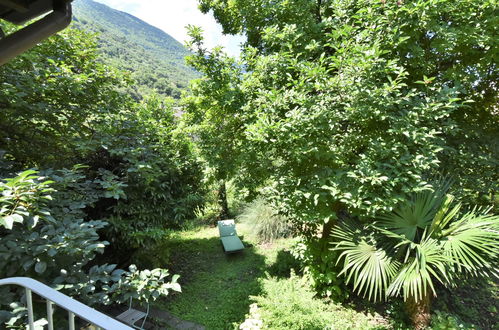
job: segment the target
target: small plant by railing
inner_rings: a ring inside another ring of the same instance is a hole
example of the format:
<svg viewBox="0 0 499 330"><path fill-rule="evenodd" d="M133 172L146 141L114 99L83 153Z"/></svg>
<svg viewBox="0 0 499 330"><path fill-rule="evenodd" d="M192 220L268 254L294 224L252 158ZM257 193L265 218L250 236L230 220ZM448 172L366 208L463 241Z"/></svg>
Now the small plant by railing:
<svg viewBox="0 0 499 330"><path fill-rule="evenodd" d="M35 322L34 318L32 293L34 292L46 300L47 316L47 324L49 330L54 330L53 309L54 304L68 311L68 329L75 330L75 317L79 317L87 321L101 329L124 330L133 329L128 326L73 299L59 292L40 282L30 278L24 277L13 277L0 280L0 286L7 285L17 285L25 288L27 315L28 313L28 330L35 330Z"/></svg>

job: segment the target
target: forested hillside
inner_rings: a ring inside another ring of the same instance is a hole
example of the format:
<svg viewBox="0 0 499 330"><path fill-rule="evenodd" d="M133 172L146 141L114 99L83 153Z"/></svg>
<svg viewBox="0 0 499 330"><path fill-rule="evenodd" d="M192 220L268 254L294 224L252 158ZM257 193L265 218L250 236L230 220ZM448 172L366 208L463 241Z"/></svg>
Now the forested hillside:
<svg viewBox="0 0 499 330"><path fill-rule="evenodd" d="M101 57L107 64L132 73L132 78L138 83L126 90L135 98L140 98L154 91L162 95L172 96L178 98L181 90L186 88L190 80L196 77L196 72L185 64L185 58L190 52L179 42L161 30L127 13L113 9L103 4L90 0L76 0L74 4L74 25L87 31L98 33L100 52L104 55Z"/></svg>

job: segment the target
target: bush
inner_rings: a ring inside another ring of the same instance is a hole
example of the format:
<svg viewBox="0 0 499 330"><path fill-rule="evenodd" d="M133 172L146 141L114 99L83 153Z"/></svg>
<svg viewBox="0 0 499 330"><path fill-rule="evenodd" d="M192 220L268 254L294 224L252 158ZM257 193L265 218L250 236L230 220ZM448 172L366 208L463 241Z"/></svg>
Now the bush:
<svg viewBox="0 0 499 330"><path fill-rule="evenodd" d="M430 318L430 301L436 294L435 288L437 283L449 288L454 288L463 283L462 278L468 276L488 277L496 274L499 244L499 216L489 214L489 209L474 208L470 210L463 210L462 203L455 203L454 196L448 194L450 183L445 179L434 184L434 189L424 190L414 195L388 214L379 217L378 221L361 226L357 223L343 222L335 228L332 234L336 241L333 253L340 252L339 263L344 264L340 275L344 275L357 293L375 301L384 297L403 296L409 314L416 329L421 329L427 326Z"/></svg>
<svg viewBox="0 0 499 330"><path fill-rule="evenodd" d="M133 266L129 272L115 268L116 264L95 265L96 255L103 252L109 243L100 239L97 231L108 224L104 221L87 219L86 209L102 199L121 195L118 180L108 173L94 180L89 180L82 174L80 166L72 169L55 170L45 170L46 177L40 175L35 171L26 171L13 178L0 180L0 277L27 276L45 283L88 304L109 304L114 301L123 301L131 291L136 298L146 300L167 294L169 290L180 291L180 287L176 282L178 276L174 276L171 282L166 282L167 270L139 271ZM11 326L26 316L26 310L17 308L16 302L22 295L23 290L1 287L0 296L7 298L0 302L0 309L12 302L9 307L12 311L0 311L0 324L7 321Z"/></svg>
<svg viewBox="0 0 499 330"><path fill-rule="evenodd" d="M333 252L326 254L322 251L328 247L321 246L321 242L314 240L303 240L295 245L291 252L293 256L303 264L304 268L304 273L310 276L311 280L311 285L317 294L330 298L338 302L343 302L348 298L349 292L346 288L344 278L339 276L341 270L336 263L339 254Z"/></svg>
<svg viewBox="0 0 499 330"><path fill-rule="evenodd" d="M296 329L367 329L375 327L373 320L369 317L353 310L346 309L340 305L331 303L315 298L315 293L309 285L310 280L306 277L301 277L291 274L290 278L285 279L269 278L260 281L263 289L262 295L258 296L252 296L251 298L259 308L252 307L252 311L243 325L254 324L249 320L261 320L263 323L262 329L285 329L289 330Z"/></svg>
<svg viewBox="0 0 499 330"><path fill-rule="evenodd" d="M85 150L82 162L89 165L94 172L104 169L114 174L126 185L123 189L124 196L113 203L98 205L97 211L110 223L105 232L105 238L116 247L113 252L121 258L126 258L137 249L145 247L153 242L157 242L162 230L181 228L185 222L194 218L196 208L203 204L202 174L201 165L194 156L191 143L187 135L179 131L173 113L173 101L152 96L130 110L127 116L109 116L103 119L104 124L97 133L94 140L82 144L81 148Z"/></svg>
<svg viewBox="0 0 499 330"><path fill-rule="evenodd" d="M262 198L258 198L243 209L242 214L238 216L238 220L244 223L248 224L255 236L262 242L270 242L278 238L289 237L291 234L291 226L288 218L282 215L280 215Z"/></svg>

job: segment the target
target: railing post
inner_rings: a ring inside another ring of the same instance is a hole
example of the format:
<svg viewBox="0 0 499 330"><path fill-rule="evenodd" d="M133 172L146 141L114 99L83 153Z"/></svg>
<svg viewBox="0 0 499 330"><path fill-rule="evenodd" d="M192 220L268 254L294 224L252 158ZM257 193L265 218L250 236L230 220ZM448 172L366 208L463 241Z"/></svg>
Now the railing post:
<svg viewBox="0 0 499 330"><path fill-rule="evenodd" d="M27 307L28 311L28 316L29 330L35 330L34 323L33 308L32 297L32 293L30 289L26 288L25 290L26 294Z"/></svg>
<svg viewBox="0 0 499 330"><path fill-rule="evenodd" d="M73 312L69 311L68 313L69 315L68 319L69 323L69 330L75 330L75 316Z"/></svg>
<svg viewBox="0 0 499 330"><path fill-rule="evenodd" d="M53 325L53 305L51 301L47 299L46 301L47 307L47 316L48 326L48 330L54 330Z"/></svg>

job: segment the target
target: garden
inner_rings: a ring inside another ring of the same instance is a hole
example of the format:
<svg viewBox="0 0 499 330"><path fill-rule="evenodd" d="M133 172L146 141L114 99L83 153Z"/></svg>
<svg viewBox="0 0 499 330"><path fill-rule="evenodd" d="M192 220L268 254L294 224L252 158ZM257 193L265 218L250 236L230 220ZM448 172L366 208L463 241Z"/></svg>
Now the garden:
<svg viewBox="0 0 499 330"><path fill-rule="evenodd" d="M96 35L71 26L0 68L0 278L28 276L107 314L133 300L156 311L147 320L147 329L176 328L157 315L165 311L194 328L225 329L499 329L498 269L499 239L499 153L497 5L493 0L328 1L292 0L227 1L199 0L200 11L211 12L227 34L244 34L247 39L239 58L229 57L222 47L206 48L201 28L189 25L189 65L200 73L178 100L152 92L138 100L127 93L136 83L129 74L102 60ZM0 286L0 322L4 328L22 328L27 319L26 298L21 289ZM217 225L219 220L233 219L244 250L225 254ZM46 306L35 298L35 317L43 320ZM65 316L56 311L56 327L67 327ZM16 29L6 24L4 31Z"/></svg>

